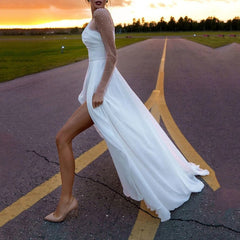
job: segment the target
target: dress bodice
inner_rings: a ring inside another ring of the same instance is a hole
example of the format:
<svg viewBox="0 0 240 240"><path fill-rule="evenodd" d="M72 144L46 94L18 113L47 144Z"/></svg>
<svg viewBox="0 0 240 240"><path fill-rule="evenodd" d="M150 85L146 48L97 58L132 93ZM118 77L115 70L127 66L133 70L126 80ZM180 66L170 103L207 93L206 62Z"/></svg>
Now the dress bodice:
<svg viewBox="0 0 240 240"><path fill-rule="evenodd" d="M86 46L88 50L88 53L89 61L100 60L105 60L106 58L106 53L104 45L100 34L98 31L90 29L89 24L84 30L82 34L82 40L83 42Z"/></svg>

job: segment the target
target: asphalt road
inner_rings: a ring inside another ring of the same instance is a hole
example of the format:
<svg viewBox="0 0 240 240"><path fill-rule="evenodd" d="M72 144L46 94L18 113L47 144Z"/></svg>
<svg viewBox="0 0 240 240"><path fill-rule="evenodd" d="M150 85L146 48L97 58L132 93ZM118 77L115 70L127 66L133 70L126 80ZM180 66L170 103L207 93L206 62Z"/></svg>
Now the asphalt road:
<svg viewBox="0 0 240 240"><path fill-rule="evenodd" d="M239 166L240 146L239 142L240 128L239 120L240 116L240 70L239 66L240 54L240 45L234 44L214 50L204 46L181 39L169 39L167 46L165 69L165 95L167 104L174 119L185 136L195 149L214 170L222 188L214 192L207 184L202 193L193 195L187 203L172 213L172 220L160 224L155 239L164 240L187 239L206 240L211 239L234 240L240 238L240 181ZM82 86L87 67L87 60L74 64L17 79L9 82L0 84L0 117L0 212L39 185L47 180L59 171L55 139L56 133L71 114L79 105L77 98ZM71 218L60 224L45 223L42 218L55 208L60 192L58 188L31 207L4 225L0 230L0 240L11 239L44 239L48 240L97 239L128 239L137 216L139 203L125 199L122 195L122 189L115 170L109 152L105 153L78 174L75 180L74 192L79 201L80 206L78 218ZM118 67L120 71L143 102L147 100L155 86L164 43L164 39L151 39L118 50ZM76 157L90 149L102 140L93 127L76 137L73 143L74 153Z"/></svg>

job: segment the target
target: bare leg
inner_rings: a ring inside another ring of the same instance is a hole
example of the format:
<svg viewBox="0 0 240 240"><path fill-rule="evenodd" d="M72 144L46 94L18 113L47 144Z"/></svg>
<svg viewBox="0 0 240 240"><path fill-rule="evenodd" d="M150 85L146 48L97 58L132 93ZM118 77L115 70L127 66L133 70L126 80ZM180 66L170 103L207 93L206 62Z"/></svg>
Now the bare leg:
<svg viewBox="0 0 240 240"><path fill-rule="evenodd" d="M93 125L93 122L88 112L87 104L85 103L79 107L68 120L66 123L58 133L56 137L56 143L58 151L60 166L61 176L62 182L62 186L60 199L56 210L54 214L56 217L63 215L66 210L67 206L73 201L72 190L74 179L75 163L72 148L72 142L73 138L86 129Z"/></svg>

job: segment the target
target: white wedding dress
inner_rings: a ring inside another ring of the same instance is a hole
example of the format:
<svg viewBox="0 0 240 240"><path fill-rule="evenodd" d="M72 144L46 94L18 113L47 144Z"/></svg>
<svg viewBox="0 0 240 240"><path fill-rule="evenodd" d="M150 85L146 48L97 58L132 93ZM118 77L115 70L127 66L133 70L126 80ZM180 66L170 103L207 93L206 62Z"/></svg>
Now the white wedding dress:
<svg viewBox="0 0 240 240"><path fill-rule="evenodd" d="M92 97L101 79L104 69L106 61L106 54L101 34L87 26L82 34L82 40L88 49L89 59L89 64L84 83L83 88L78 98L82 105L86 100L89 113L97 129L106 142L122 185L124 194L138 201L144 200L146 204L151 210L155 210L162 222L170 219L170 211L178 207L188 200L192 192L199 192L203 189L204 184L194 176L210 174L207 170L203 170L194 164L188 162L171 141L149 112L145 106L131 89L119 72L115 66L115 68L109 82L104 98L103 104L94 109L92 105Z"/></svg>

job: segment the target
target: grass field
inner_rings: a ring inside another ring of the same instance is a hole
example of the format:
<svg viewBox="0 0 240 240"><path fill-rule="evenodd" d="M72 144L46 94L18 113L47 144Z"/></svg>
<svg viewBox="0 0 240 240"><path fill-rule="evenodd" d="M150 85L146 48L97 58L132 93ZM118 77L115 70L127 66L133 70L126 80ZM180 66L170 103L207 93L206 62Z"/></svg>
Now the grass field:
<svg viewBox="0 0 240 240"><path fill-rule="evenodd" d="M83 44L81 40L81 36L77 35L70 36L66 36L36 37L28 36L30 37L0 37L0 82L7 81L22 76L46 70L79 61L83 59L87 58L87 49ZM144 40L140 38L122 38L120 39L116 39L116 44L117 48L118 48ZM62 46L64 46L64 49L62 53Z"/></svg>
<svg viewBox="0 0 240 240"><path fill-rule="evenodd" d="M229 35L224 35L224 37L220 36L212 36L206 37L206 36L186 37L186 39L202 44L210 47L215 48L221 47L232 43L236 43L240 44L240 36L233 37Z"/></svg>
<svg viewBox="0 0 240 240"><path fill-rule="evenodd" d="M192 34L195 34L199 36L206 35L214 36L223 35L230 35L235 34L239 36L240 36L240 31L230 31L232 32L226 31L195 31L197 32L192 31L188 32L180 31L178 32L143 32L125 33L119 34L119 36L130 36L137 37L142 36L146 37L151 36L183 36L190 37L194 35Z"/></svg>
<svg viewBox="0 0 240 240"><path fill-rule="evenodd" d="M56 35L52 36L13 36L15 37L3 36L0 37L0 82L7 81L22 76L50 69L82 60L83 59L87 58L87 50L83 44L80 35L72 35L68 36L64 35ZM194 41L214 48L226 45L235 42L240 44L240 32L171 32L173 33L165 32L159 33L140 33L118 34L116 36L116 46L119 48L144 40L150 37L159 36L165 37L166 36L180 36L192 41ZM229 37L234 34L238 36L235 37ZM197 37L192 37L194 33ZM64 46L64 50L62 52L62 46ZM224 35L224 37L220 37L219 35ZM209 34L209 38L205 36Z"/></svg>
<svg viewBox="0 0 240 240"><path fill-rule="evenodd" d="M131 38L138 37L147 37L145 38L151 37L155 37L160 36L165 37L170 36L168 37L177 36L182 37L189 40L194 41L201 44L214 48L216 48L230 44L235 42L236 43L240 43L240 31L233 31L229 32L225 31L218 32L214 31L206 31L202 32L176 32L146 33L130 33L126 34L126 33L119 35L122 37L133 37ZM234 34L237 37L233 37ZM194 38L194 34L196 35Z"/></svg>

